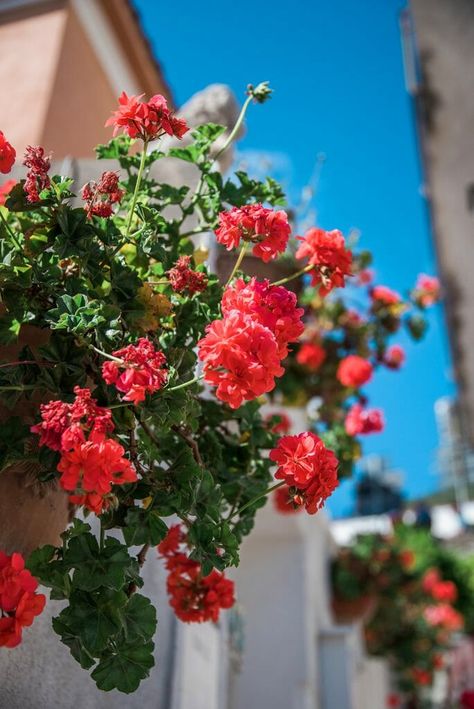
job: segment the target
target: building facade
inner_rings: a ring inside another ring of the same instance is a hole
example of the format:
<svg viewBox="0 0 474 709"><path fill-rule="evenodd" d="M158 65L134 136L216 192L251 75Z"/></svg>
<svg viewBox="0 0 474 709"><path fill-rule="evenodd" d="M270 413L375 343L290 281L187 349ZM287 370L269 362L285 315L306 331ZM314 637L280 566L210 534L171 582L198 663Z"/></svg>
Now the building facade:
<svg viewBox="0 0 474 709"><path fill-rule="evenodd" d="M404 56L408 89L413 96L416 120L426 179L425 192L428 201L444 294L456 380L458 385L462 432L465 439L474 442L474 280L472 273L474 258L474 3L470 0L410 0L409 9L403 12L401 24Z"/></svg>

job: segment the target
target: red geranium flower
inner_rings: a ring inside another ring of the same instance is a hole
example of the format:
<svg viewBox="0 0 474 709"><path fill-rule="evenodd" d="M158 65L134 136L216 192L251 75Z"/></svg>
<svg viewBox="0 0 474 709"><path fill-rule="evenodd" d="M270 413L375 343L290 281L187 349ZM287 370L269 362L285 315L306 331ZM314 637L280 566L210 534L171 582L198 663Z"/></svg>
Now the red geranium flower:
<svg viewBox="0 0 474 709"><path fill-rule="evenodd" d="M434 627L440 626L448 630L455 631L460 630L463 626L464 623L463 618L452 606L446 603L441 603L443 604L428 606L424 612L424 618L428 624Z"/></svg>
<svg viewBox="0 0 474 709"><path fill-rule="evenodd" d="M6 174L10 172L14 164L16 156L16 152L12 145L8 142L4 135L2 131L0 131L0 173Z"/></svg>
<svg viewBox="0 0 474 709"><path fill-rule="evenodd" d="M383 363L389 368L394 370L398 370L402 366L405 361L406 357L404 349L399 345L391 345L387 350L383 358Z"/></svg>
<svg viewBox="0 0 474 709"><path fill-rule="evenodd" d="M154 95L147 103L141 100L143 95L130 97L123 91L119 99L119 107L107 121L105 125L114 127L114 136L121 130L132 138L140 138L145 141L156 139L166 133L181 139L189 129L184 119L177 118L172 115L165 98L161 95Z"/></svg>
<svg viewBox="0 0 474 709"><path fill-rule="evenodd" d="M432 680L432 675L429 671L416 667L411 670L413 679L416 683L422 686L426 686L431 684Z"/></svg>
<svg viewBox="0 0 474 709"><path fill-rule="evenodd" d="M51 182L48 173L50 166L50 158L45 156L45 151L43 147L39 146L36 147L28 146L25 152L23 163L29 169L26 176L26 180L24 186L24 190L28 202L33 203L39 201L41 191L50 187Z"/></svg>
<svg viewBox="0 0 474 709"><path fill-rule="evenodd" d="M347 433L352 436L360 434L368 434L382 431L384 427L383 412L378 409L364 409L361 404L354 404L349 411L345 420L345 428Z"/></svg>
<svg viewBox="0 0 474 709"><path fill-rule="evenodd" d="M287 434L291 430L292 422L289 416L283 411L273 412L269 414L265 417L265 422L270 424L276 417L278 420L277 422L272 424L270 429L272 433L279 434Z"/></svg>
<svg viewBox="0 0 474 709"><path fill-rule="evenodd" d="M302 242L296 253L296 259L303 259L308 258L309 262L314 268L311 272L313 286L320 286L319 292L324 298L334 287L345 287L345 277L351 275L352 257L351 251L346 249L344 237L339 230L325 231L319 228L310 228L303 237L298 237Z"/></svg>
<svg viewBox="0 0 474 709"><path fill-rule="evenodd" d="M269 262L279 254L285 251L291 230L286 213L282 210L276 211L264 207L260 204L254 204L241 207L234 207L229 211L219 213L219 226L215 232L217 241L230 250L239 246L241 239L255 244L252 250L253 255L261 259L265 262Z"/></svg>
<svg viewBox="0 0 474 709"><path fill-rule="evenodd" d="M169 528L167 536L158 546L159 553L166 561L166 567L169 572L167 583L167 590L170 597L170 604L178 618L185 622L204 622L210 620L217 622L221 609L230 608L235 603L234 592L234 583L225 577L223 573L216 570L204 577L201 572L201 564L187 557L181 549L185 544L186 537L182 530L181 525L174 525Z"/></svg>
<svg viewBox="0 0 474 709"><path fill-rule="evenodd" d="M422 307L428 307L434 305L440 299L440 282L438 278L421 273L418 277L413 295L415 301Z"/></svg>
<svg viewBox="0 0 474 709"><path fill-rule="evenodd" d="M357 388L368 382L372 378L373 370L372 364L364 358L357 355L349 355L340 362L337 372L337 378L343 386Z"/></svg>
<svg viewBox="0 0 474 709"><path fill-rule="evenodd" d="M297 362L310 370L314 371L318 370L322 363L325 361L327 354L324 348L320 345L316 343L307 342L302 344L296 356Z"/></svg>
<svg viewBox="0 0 474 709"><path fill-rule="evenodd" d="M271 331L277 341L280 359L284 359L288 354L288 344L296 341L304 330L304 326L301 320L304 313L304 308L298 308L296 295L282 286L271 285L267 279L261 282L254 277L246 284L243 279L239 278L224 292L221 306L224 317L233 310L238 311L243 314L249 315Z"/></svg>
<svg viewBox="0 0 474 709"><path fill-rule="evenodd" d="M74 504L83 504L99 515L107 505L106 496L112 491L112 485L118 485L135 482L137 478L136 472L129 461L123 457L125 452L123 447L116 441L112 439L105 439L99 442L88 441L80 443L71 450L64 452L56 469L61 473L60 484L66 491L75 493L70 501Z"/></svg>
<svg viewBox="0 0 474 709"><path fill-rule="evenodd" d="M303 499L306 510L312 515L322 507L325 501L332 493L338 484L337 472L338 462L333 452L327 449L319 437L309 431L293 436L285 436L280 439L276 448L272 449L268 457L279 466L274 478L284 480L289 487L295 487Z"/></svg>
<svg viewBox="0 0 474 709"><path fill-rule="evenodd" d="M410 570L415 565L416 561L416 556L412 549L403 549L399 554L399 558L402 568L406 570Z"/></svg>
<svg viewBox="0 0 474 709"><path fill-rule="evenodd" d="M204 291L206 289L208 281L206 274L191 269L190 264L191 260L191 256L180 256L173 268L168 271L168 276L170 284L173 290L180 293L187 291L190 295Z"/></svg>
<svg viewBox="0 0 474 709"><path fill-rule="evenodd" d="M373 288L370 293L372 300L386 306L397 304L401 302L401 296L396 292L387 287L382 285L378 285Z"/></svg>
<svg viewBox="0 0 474 709"><path fill-rule="evenodd" d="M21 641L23 627L30 626L36 616L40 614L44 608L46 600L45 595L36 593L38 582L25 567L24 560L21 554L15 552L10 556L0 551L0 615L0 646L11 648L17 646Z"/></svg>
<svg viewBox="0 0 474 709"><path fill-rule="evenodd" d="M75 401L71 404L59 401L53 401L40 405L42 422L32 426L30 430L40 436L39 445L44 445L54 450L69 450L77 444L86 440L86 434L88 433L95 441L114 429L111 410L98 406L89 389L85 388L75 387L74 392L76 396Z"/></svg>
<svg viewBox="0 0 474 709"><path fill-rule="evenodd" d="M10 192L17 183L14 179L9 179L3 183L0 187L0 206L4 206L7 198Z"/></svg>
<svg viewBox="0 0 474 709"><path fill-rule="evenodd" d="M146 394L155 392L161 389L166 383L168 374L165 367L166 357L161 351L156 350L152 342L146 338L139 338L137 345L130 345L112 353L120 362L108 360L102 365L102 375L107 384L113 384L121 392L125 394L124 401L131 401L136 405L145 400Z"/></svg>
<svg viewBox="0 0 474 709"><path fill-rule="evenodd" d="M304 500L302 496L296 492L286 485L283 486L276 489L273 494L273 500L275 509L282 514L293 514L302 511L302 504L304 504Z"/></svg>
<svg viewBox="0 0 474 709"><path fill-rule="evenodd" d="M81 193L82 199L86 201L86 210L88 218L91 218L93 215L106 218L110 217L113 213L113 205L120 202L126 191L119 188L119 177L117 173L110 171L106 171L102 175L98 182L94 181L90 181L82 188Z"/></svg>
<svg viewBox="0 0 474 709"><path fill-rule="evenodd" d="M198 343L198 356L204 363L204 380L217 387L216 394L217 398L228 403L234 409L240 407L243 401L250 401L272 390L275 385L275 377L283 376L284 370L281 366L278 345L271 331L249 315L245 315L236 310L232 310L221 320L216 320L206 327L206 334Z"/></svg>

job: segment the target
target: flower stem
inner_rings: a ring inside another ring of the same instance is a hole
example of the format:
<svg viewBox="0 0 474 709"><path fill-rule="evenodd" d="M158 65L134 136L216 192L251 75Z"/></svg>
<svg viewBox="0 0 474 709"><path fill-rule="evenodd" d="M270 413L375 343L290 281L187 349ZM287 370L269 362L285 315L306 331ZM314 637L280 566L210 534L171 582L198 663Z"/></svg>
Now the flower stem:
<svg viewBox="0 0 474 709"><path fill-rule="evenodd" d="M11 228L4 216L1 209L0 210L0 216L3 223L12 240L14 244L17 248L18 250L22 250L22 248Z"/></svg>
<svg viewBox="0 0 474 709"><path fill-rule="evenodd" d="M112 361L119 363L119 364L123 364L123 360L105 352L91 344L89 344L89 347L102 356Z"/></svg>
<svg viewBox="0 0 474 709"><path fill-rule="evenodd" d="M103 525L102 518L100 521L100 532L99 543L99 547L101 551L103 550L105 537L105 529Z"/></svg>
<svg viewBox="0 0 474 709"><path fill-rule="evenodd" d="M226 283L225 287L227 287L230 283L239 269L244 257L248 246L247 242L244 242L239 255L237 259L233 269Z"/></svg>
<svg viewBox="0 0 474 709"><path fill-rule="evenodd" d="M202 379L202 374L201 376L197 376L190 380L179 385L173 387L167 388L163 391L169 392L176 391L187 387L197 382L201 379Z"/></svg>
<svg viewBox="0 0 474 709"><path fill-rule="evenodd" d="M291 275L287 277L275 282L270 285L274 286L277 286L282 285L306 273L307 273L313 269L313 266L314 265L310 264Z"/></svg>
<svg viewBox="0 0 474 709"><path fill-rule="evenodd" d="M278 488L285 484L285 481L282 481L272 486L262 493L256 496L249 501L245 504L232 515L233 518L238 515L240 516L242 512L254 504L254 503L263 498Z"/></svg>
<svg viewBox="0 0 474 709"><path fill-rule="evenodd" d="M221 149L217 153L214 158L214 162L227 150L236 137L239 131L242 124L248 107L252 100L253 96L248 96L241 109L240 113L234 126Z"/></svg>
<svg viewBox="0 0 474 709"><path fill-rule="evenodd" d="M148 143L147 139L144 143L143 150L141 154L141 158L134 191L130 208L126 230L125 237L127 239L130 233L131 226L134 214L139 191L146 160Z"/></svg>
<svg viewBox="0 0 474 709"><path fill-rule="evenodd" d="M248 107L252 100L253 96L248 96L242 107L242 108L235 124L228 136L224 144L212 159L211 170L219 158L229 147L236 137L242 124ZM192 206L197 203L201 195L201 191L204 185L204 173L202 173L194 195L191 201Z"/></svg>

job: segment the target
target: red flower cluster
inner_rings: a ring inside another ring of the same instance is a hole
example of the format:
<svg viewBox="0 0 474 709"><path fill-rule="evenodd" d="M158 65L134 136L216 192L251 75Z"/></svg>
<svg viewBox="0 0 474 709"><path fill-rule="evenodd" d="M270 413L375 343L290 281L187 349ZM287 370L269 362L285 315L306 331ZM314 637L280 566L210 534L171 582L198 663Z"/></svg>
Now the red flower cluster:
<svg viewBox="0 0 474 709"><path fill-rule="evenodd" d="M237 409L244 400L252 400L272 390L275 385L275 377L283 376L284 370L280 362L288 355L288 344L298 338L303 329L301 318L304 309L298 309L295 295L280 286L271 286L268 281L258 282L254 277L247 285L241 278L225 292L222 302L223 319L215 321L207 326L205 335L198 343L198 356L204 363L204 381L217 386L216 397Z"/></svg>
<svg viewBox="0 0 474 709"><path fill-rule="evenodd" d="M302 344L296 356L297 362L308 369L314 371L318 370L326 358L327 354L324 348L320 345L316 343L307 342Z"/></svg>
<svg viewBox="0 0 474 709"><path fill-rule="evenodd" d="M413 295L414 300L422 307L428 307L434 305L440 299L440 283L439 279L422 273L418 277Z"/></svg>
<svg viewBox="0 0 474 709"><path fill-rule="evenodd" d="M199 563L187 557L181 549L185 539L179 524L170 528L167 536L158 547L158 551L165 560L166 567L169 572L167 583L167 590L170 597L170 604L178 618L185 622L193 622L218 621L221 609L231 608L235 602L233 581L226 578L224 574L214 569L208 576L202 576L201 567Z"/></svg>
<svg viewBox="0 0 474 709"><path fill-rule="evenodd" d="M358 403L351 407L345 419L345 430L349 435L354 436L361 434L368 434L382 431L384 427L383 412L378 409L364 409L362 405Z"/></svg>
<svg viewBox="0 0 474 709"><path fill-rule="evenodd" d="M383 364L389 368L394 370L398 370L402 366L405 361L406 357L404 349L399 345L391 345L386 351L383 358Z"/></svg>
<svg viewBox="0 0 474 709"><path fill-rule="evenodd" d="M21 642L23 628L31 625L35 617L43 611L46 600L45 595L36 593L38 582L25 567L24 560L21 554L13 553L10 557L0 550L0 647L13 648Z"/></svg>
<svg viewBox="0 0 474 709"><path fill-rule="evenodd" d="M302 511L302 505L304 504L304 500L298 492L295 493L294 490L286 485L283 485L275 490L273 494L273 501L275 509L282 514L293 514Z"/></svg>
<svg viewBox="0 0 474 709"><path fill-rule="evenodd" d="M374 276L374 271L370 269L362 269L357 275L357 281L359 285L366 285L370 284L373 280Z"/></svg>
<svg viewBox="0 0 474 709"><path fill-rule="evenodd" d="M401 565L404 570L408 571L413 568L416 562L416 556L412 549L403 549L399 554L399 560Z"/></svg>
<svg viewBox="0 0 474 709"><path fill-rule="evenodd" d="M16 184L16 181L13 179L9 179L3 183L0 187L0 206L4 206L7 198L10 192Z"/></svg>
<svg viewBox="0 0 474 709"><path fill-rule="evenodd" d="M6 174L10 172L14 164L16 157L16 152L12 145L8 142L4 135L2 131L0 131L0 173Z"/></svg>
<svg viewBox="0 0 474 709"><path fill-rule="evenodd" d="M74 391L76 397L74 403L67 403L60 401L50 401L49 403L40 405L42 421L31 427L31 431L40 436L39 446L44 445L55 451L62 451L69 450L76 442L80 443L86 440L85 433L89 433L93 440L102 438L106 432L111 432L114 428L111 411L103 407L98 406L89 389L83 389L75 386Z"/></svg>
<svg viewBox="0 0 474 709"><path fill-rule="evenodd" d="M63 452L62 456L57 468L61 474L60 483L64 490L77 493L69 497L72 504L83 505L98 515L109 506L108 497L112 489L112 485L119 485L135 482L137 478L136 472L129 461L124 456L125 450L116 440L108 438L96 442L90 440L75 446L70 450Z"/></svg>
<svg viewBox="0 0 474 709"><path fill-rule="evenodd" d="M396 292L387 287L382 285L378 285L373 288L370 293L372 300L376 303L384 306L388 306L400 303L401 301L401 296Z"/></svg>
<svg viewBox="0 0 474 709"><path fill-rule="evenodd" d="M334 287L345 287L345 277L351 275L352 257L351 251L346 249L344 237L339 230L325 231L319 228L310 228L303 237L298 237L302 242L296 253L296 259L302 259L309 258L309 264L315 267L311 272L313 286L320 286L319 292L324 298Z"/></svg>
<svg viewBox="0 0 474 709"><path fill-rule="evenodd" d="M24 189L28 202L33 203L39 201L41 191L48 188L51 183L48 173L50 166L50 158L45 156L44 148L40 146L36 147L28 146L25 152L23 164L30 169L27 173Z"/></svg>
<svg viewBox="0 0 474 709"><path fill-rule="evenodd" d="M271 285L268 280L260 282L254 277L247 284L240 278L225 290L222 300L222 312L225 317L232 311L236 310L255 319L272 332L279 348L279 357L283 360L288 354L288 344L297 340L304 330L304 326L301 320L305 309L297 307L297 298L295 294L282 286Z"/></svg>
<svg viewBox="0 0 474 709"><path fill-rule="evenodd" d="M95 216L107 218L113 214L113 205L120 202L126 191L119 188L119 177L116 172L106 171L102 175L98 182L94 181L88 182L82 189L81 193L82 199L86 201L86 210L88 218Z"/></svg>
<svg viewBox="0 0 474 709"><path fill-rule="evenodd" d="M139 96L128 96L124 91L118 99L119 107L107 121L104 126L114 126L114 136L121 130L132 138L140 138L145 141L157 139L165 133L181 139L189 129L185 120L172 115L165 98L159 94L152 96L148 102L141 101L143 94Z"/></svg>
<svg viewBox="0 0 474 709"><path fill-rule="evenodd" d="M265 417L265 422L270 423L273 419L277 418L279 420L271 425L271 432L277 434L287 434L291 430L292 422L289 416L283 411L273 412L269 414Z"/></svg>
<svg viewBox="0 0 474 709"><path fill-rule="evenodd" d="M343 386L357 388L368 382L372 378L373 370L372 364L364 358L357 355L349 355L340 362L337 371L337 378Z"/></svg>
<svg viewBox="0 0 474 709"><path fill-rule="evenodd" d="M421 686L427 686L431 684L432 680L432 674L427 670L420 668L415 667L411 671L413 681L417 684Z"/></svg>
<svg viewBox="0 0 474 709"><path fill-rule="evenodd" d="M215 232L218 242L224 245L228 251L239 246L241 239L255 244L252 250L253 255L268 263L279 254L285 251L291 230L286 213L282 210L276 211L264 207L260 204L251 204L239 208L234 207L229 211L219 213L219 226Z"/></svg>
<svg viewBox="0 0 474 709"><path fill-rule="evenodd" d="M123 457L125 449L116 441L105 436L114 429L111 411L98 405L91 395L90 389L74 388L76 397L72 404L59 401L52 401L40 406L42 422L31 427L31 431L40 436L39 444L61 452L61 458L57 469L61 473L60 484L66 491L75 493L69 497L71 503L84 506L98 514L108 507L111 486L115 484L123 484L136 481L137 476L129 461Z"/></svg>
<svg viewBox="0 0 474 709"><path fill-rule="evenodd" d="M194 270L190 268L191 256L180 256L173 267L167 273L170 284L173 290L180 293L186 291L191 295L204 291L206 289L208 280L206 274Z"/></svg>
<svg viewBox="0 0 474 709"><path fill-rule="evenodd" d="M289 487L296 489L293 501L304 505L309 514L313 514L322 508L325 501L333 492L338 484L337 471L338 461L333 452L327 449L319 437L309 431L297 435L281 437L276 448L271 450L269 458L279 466L274 478L284 480Z"/></svg>
<svg viewBox="0 0 474 709"><path fill-rule="evenodd" d="M451 580L443 581L438 570L433 568L428 570L423 577L422 584L423 590L431 595L434 600L446 603L454 603L457 599L457 587Z"/></svg>
<svg viewBox="0 0 474 709"><path fill-rule="evenodd" d="M165 355L154 347L153 343L147 338L140 338L137 344L127 346L112 353L117 361L107 360L102 367L102 376L107 384L113 384L121 392L125 394L124 401L131 401L136 405L145 400L146 394L160 390L166 382L168 374L165 367L166 361Z"/></svg>
<svg viewBox="0 0 474 709"><path fill-rule="evenodd" d="M424 620L430 625L434 627L441 627L448 630L455 631L460 630L464 624L463 617L450 605L446 603L443 603L438 605L428 606L424 612Z"/></svg>

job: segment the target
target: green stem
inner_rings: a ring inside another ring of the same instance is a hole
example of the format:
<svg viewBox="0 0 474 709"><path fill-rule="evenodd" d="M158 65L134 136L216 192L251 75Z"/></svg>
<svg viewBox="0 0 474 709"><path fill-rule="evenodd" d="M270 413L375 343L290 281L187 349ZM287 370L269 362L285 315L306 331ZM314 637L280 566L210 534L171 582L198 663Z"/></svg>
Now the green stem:
<svg viewBox="0 0 474 709"><path fill-rule="evenodd" d="M214 158L215 163L221 155L227 150L236 137L239 131L244 119L247 109L253 98L250 94L246 100L243 105L237 120L233 128L221 149L217 153Z"/></svg>
<svg viewBox="0 0 474 709"><path fill-rule="evenodd" d="M14 244L17 248L18 250L22 250L22 248L20 244L17 240L15 235L11 229L10 226L6 220L1 209L0 210L0 216L3 223L12 240Z"/></svg>
<svg viewBox="0 0 474 709"><path fill-rule="evenodd" d="M242 512L254 504L259 500L265 497L272 492L286 483L282 481L272 486L262 493L256 496L244 505L231 516L234 517L238 515L240 516Z"/></svg>
<svg viewBox="0 0 474 709"><path fill-rule="evenodd" d="M138 172L134 191L130 208L126 230L125 237L127 239L130 233L130 230L134 214L139 191L146 160L148 141L144 141L143 152L142 150L139 168Z"/></svg>
<svg viewBox="0 0 474 709"><path fill-rule="evenodd" d="M240 113L234 126L221 149L217 152L213 159L210 170L211 170L219 158L229 147L236 137L242 124L248 107L252 100L253 96L248 96L242 107ZM204 184L204 173L202 173L194 195L191 201L191 205L195 205L200 197L202 188Z"/></svg>
<svg viewBox="0 0 474 709"><path fill-rule="evenodd" d="M91 344L89 344L89 347L102 356L112 361L119 363L119 364L123 364L123 360L105 352Z"/></svg>
<svg viewBox="0 0 474 709"><path fill-rule="evenodd" d="M314 266L310 264L293 274L292 275L275 282L270 285L274 286L277 286L282 285L312 270Z"/></svg>
<svg viewBox="0 0 474 709"><path fill-rule="evenodd" d="M100 523L100 529L99 546L101 551L103 550L105 537L105 531L102 520L101 518Z"/></svg>
<svg viewBox="0 0 474 709"><path fill-rule="evenodd" d="M179 385L173 387L167 388L163 391L169 392L176 391L187 387L197 382L201 379L203 375L199 376L197 376L190 380Z"/></svg>
<svg viewBox="0 0 474 709"><path fill-rule="evenodd" d="M0 391L20 391L37 389L39 387L36 385L12 385L10 386L0 386Z"/></svg>
<svg viewBox="0 0 474 709"><path fill-rule="evenodd" d="M234 277L240 266L242 262L246 252L248 246L247 242L244 242L239 255L237 259L233 269L226 283L225 287L227 287Z"/></svg>

